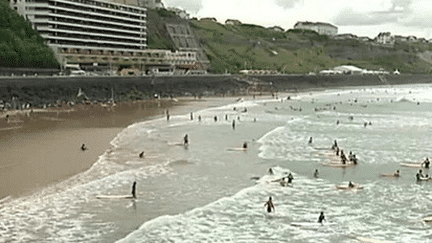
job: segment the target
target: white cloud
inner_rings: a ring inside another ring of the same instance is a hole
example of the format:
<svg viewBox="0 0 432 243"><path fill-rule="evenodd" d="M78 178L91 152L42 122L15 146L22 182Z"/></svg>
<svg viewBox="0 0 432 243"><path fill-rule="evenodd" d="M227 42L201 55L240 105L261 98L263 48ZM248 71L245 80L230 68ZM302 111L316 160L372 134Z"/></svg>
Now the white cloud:
<svg viewBox="0 0 432 243"><path fill-rule="evenodd" d="M379 32L388 31L402 35L420 35L417 37L422 37L431 38L432 29L429 25L432 14L432 0L426 0L324 0L274 0L268 1L254 0L164 0L164 6L179 7L188 11L191 15L199 18L204 17L215 17L218 21L222 23L227 19L237 19L244 23L260 25L266 27L278 25L285 29L293 28L294 24L298 21L328 22L339 27L339 33L351 33L364 36L375 37Z"/></svg>
<svg viewBox="0 0 432 243"><path fill-rule="evenodd" d="M188 13L195 14L199 12L203 7L202 0L164 0L164 3L165 7L175 7L180 8L187 11Z"/></svg>

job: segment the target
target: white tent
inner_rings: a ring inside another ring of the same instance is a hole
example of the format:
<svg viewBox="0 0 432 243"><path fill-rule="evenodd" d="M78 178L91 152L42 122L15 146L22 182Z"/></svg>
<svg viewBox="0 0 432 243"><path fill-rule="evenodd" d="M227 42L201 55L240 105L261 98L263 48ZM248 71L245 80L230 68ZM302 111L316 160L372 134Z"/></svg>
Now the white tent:
<svg viewBox="0 0 432 243"><path fill-rule="evenodd" d="M333 69L336 71L338 71L347 74L363 74L363 70L357 67L350 65L341 65L343 66L338 66Z"/></svg>

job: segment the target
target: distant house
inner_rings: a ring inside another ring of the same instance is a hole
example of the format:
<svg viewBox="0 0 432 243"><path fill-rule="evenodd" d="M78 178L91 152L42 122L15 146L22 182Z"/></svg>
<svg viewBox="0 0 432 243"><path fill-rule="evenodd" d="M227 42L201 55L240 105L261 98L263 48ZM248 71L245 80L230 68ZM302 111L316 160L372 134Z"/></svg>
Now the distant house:
<svg viewBox="0 0 432 243"><path fill-rule="evenodd" d="M408 36L407 39L409 42L417 42L417 37L415 36Z"/></svg>
<svg viewBox="0 0 432 243"><path fill-rule="evenodd" d="M213 17L206 17L204 18L199 19L202 21L208 21L217 22L217 19Z"/></svg>
<svg viewBox="0 0 432 243"><path fill-rule="evenodd" d="M394 38L395 42L406 42L408 41L408 37L401 36L399 35L395 35Z"/></svg>
<svg viewBox="0 0 432 243"><path fill-rule="evenodd" d="M333 39L340 40L352 40L352 39L356 40L359 38L355 35L353 34L349 34L350 33L346 34L340 34L333 37Z"/></svg>
<svg viewBox="0 0 432 243"><path fill-rule="evenodd" d="M227 19L225 22L226 25L240 25L242 24L239 20L231 19Z"/></svg>
<svg viewBox="0 0 432 243"><path fill-rule="evenodd" d="M390 32L380 32L378 36L376 38L376 42L380 44L394 44L394 38L391 34Z"/></svg>
<svg viewBox="0 0 432 243"><path fill-rule="evenodd" d="M190 19L190 14L188 13L184 10L177 8L172 7L168 7L167 10L172 11L178 16L183 19Z"/></svg>
<svg viewBox="0 0 432 243"><path fill-rule="evenodd" d="M366 36L361 36L363 37L358 37L359 40L364 42L368 42L372 41L372 39Z"/></svg>
<svg viewBox="0 0 432 243"><path fill-rule="evenodd" d="M294 25L294 29L300 29L311 30L316 32L321 35L327 35L332 36L337 35L338 29L337 27L333 25L328 23L316 22L298 22Z"/></svg>
<svg viewBox="0 0 432 243"><path fill-rule="evenodd" d="M274 27L270 27L267 29L272 30L278 32L282 32L286 31L282 28L278 26L272 26Z"/></svg>

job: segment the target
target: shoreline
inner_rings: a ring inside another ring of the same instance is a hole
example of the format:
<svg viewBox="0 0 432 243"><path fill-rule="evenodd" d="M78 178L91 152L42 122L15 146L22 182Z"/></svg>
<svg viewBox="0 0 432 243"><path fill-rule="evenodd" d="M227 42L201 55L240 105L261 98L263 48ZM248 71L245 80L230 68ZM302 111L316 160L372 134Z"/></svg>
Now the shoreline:
<svg viewBox="0 0 432 243"><path fill-rule="evenodd" d="M203 109L222 103L231 103L235 100L219 98L196 99L180 98L176 100L158 100L127 102L120 102L110 111L95 107L85 106L72 109L66 108L55 108L44 110L34 110L29 118L27 114L29 110L23 112L11 111L9 119L22 119L18 122L8 123L4 121L5 113L0 124L0 151L3 159L0 163L2 183L0 187L0 201L29 195L66 180L91 168L98 158L112 146L111 142L118 134L129 126L137 122L149 120L164 116L169 108L170 115L186 114L197 109ZM89 150L81 151L80 147L84 143ZM14 126L19 123L19 127Z"/></svg>

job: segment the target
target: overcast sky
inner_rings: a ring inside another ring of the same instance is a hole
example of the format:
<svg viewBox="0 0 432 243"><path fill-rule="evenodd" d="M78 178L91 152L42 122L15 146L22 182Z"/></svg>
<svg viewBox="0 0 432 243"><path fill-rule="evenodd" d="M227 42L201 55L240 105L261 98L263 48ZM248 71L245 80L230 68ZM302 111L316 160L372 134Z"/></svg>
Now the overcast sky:
<svg viewBox="0 0 432 243"><path fill-rule="evenodd" d="M296 21L327 22L337 26L339 34L350 33L360 36L376 37L381 32L389 32L393 35L401 35L405 36L412 35L432 40L432 0L162 0L166 7L177 7L186 10L193 17L215 17L220 23L224 23L226 19L237 19L243 23L260 25L266 27L279 26L285 29L292 29Z"/></svg>

